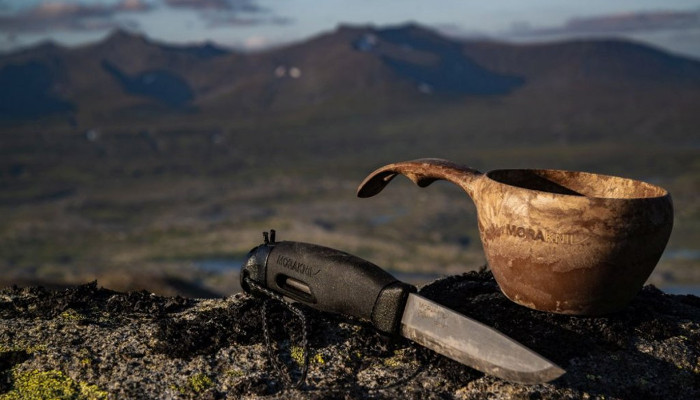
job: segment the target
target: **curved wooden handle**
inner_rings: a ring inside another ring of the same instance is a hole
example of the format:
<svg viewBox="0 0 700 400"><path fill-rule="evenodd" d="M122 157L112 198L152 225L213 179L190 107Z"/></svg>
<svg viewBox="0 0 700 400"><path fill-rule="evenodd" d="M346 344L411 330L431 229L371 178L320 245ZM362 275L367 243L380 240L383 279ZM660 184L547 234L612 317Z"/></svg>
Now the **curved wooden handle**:
<svg viewBox="0 0 700 400"><path fill-rule="evenodd" d="M466 191L472 198L475 190L475 181L484 175L476 170L447 160L434 158L425 158L414 160L390 164L377 169L365 178L358 188L357 193L358 197L365 198L373 196L377 194L396 176L400 174L404 175L420 187L425 187L437 180L446 180L456 184Z"/></svg>

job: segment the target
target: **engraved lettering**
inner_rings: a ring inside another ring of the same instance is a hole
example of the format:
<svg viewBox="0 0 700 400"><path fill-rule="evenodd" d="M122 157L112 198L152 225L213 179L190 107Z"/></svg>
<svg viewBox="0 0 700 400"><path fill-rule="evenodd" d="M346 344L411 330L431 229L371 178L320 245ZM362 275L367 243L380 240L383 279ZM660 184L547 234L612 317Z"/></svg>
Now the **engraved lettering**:
<svg viewBox="0 0 700 400"><path fill-rule="evenodd" d="M541 241L546 243L561 244L575 244L574 235L549 232L538 229L536 230L531 228L509 224L504 227L500 227L496 231L503 234L528 240Z"/></svg>
<svg viewBox="0 0 700 400"><path fill-rule="evenodd" d="M441 327L448 327L446 322L447 318L444 311L438 307L436 307L426 303L419 303L418 312L425 318L431 319L433 323Z"/></svg>
<svg viewBox="0 0 700 400"><path fill-rule="evenodd" d="M293 259L289 257L283 255L279 255L277 259L277 264L282 266L287 269L309 276L315 276L320 272L320 268L315 268L306 264Z"/></svg>
<svg viewBox="0 0 700 400"><path fill-rule="evenodd" d="M539 230L538 231L534 238L536 240L544 241L543 231Z"/></svg>

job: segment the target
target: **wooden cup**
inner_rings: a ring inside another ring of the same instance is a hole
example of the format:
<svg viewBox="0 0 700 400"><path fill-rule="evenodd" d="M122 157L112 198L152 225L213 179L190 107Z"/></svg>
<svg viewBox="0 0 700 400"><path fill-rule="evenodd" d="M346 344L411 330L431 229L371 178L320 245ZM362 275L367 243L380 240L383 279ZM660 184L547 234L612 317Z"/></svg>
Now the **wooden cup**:
<svg viewBox="0 0 700 400"><path fill-rule="evenodd" d="M635 297L656 265L667 243L673 224L673 208L670 194L663 188L636 180L576 171L522 169L496 170L485 173L442 159L420 159L383 166L371 173L358 188L358 197L369 197L378 193L398 174L405 175L422 188L437 180L447 180L460 186L473 200L477 209L480 236L488 263L503 293L514 302L538 310L565 314L597 315L620 311Z"/></svg>

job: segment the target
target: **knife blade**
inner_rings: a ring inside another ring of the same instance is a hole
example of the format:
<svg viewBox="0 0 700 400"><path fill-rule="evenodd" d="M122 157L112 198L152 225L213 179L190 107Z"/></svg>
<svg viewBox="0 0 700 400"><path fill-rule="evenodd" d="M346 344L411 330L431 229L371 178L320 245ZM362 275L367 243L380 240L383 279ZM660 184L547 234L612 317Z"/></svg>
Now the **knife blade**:
<svg viewBox="0 0 700 400"><path fill-rule="evenodd" d="M308 243L287 241L275 242L273 230L270 238L265 234L265 243L251 250L241 270L241 286L248 293L255 291L248 283L249 278L259 285L282 295L286 300L300 302L322 311L344 314L368 321L380 332L390 335L400 335L447 357L485 373L510 381L525 383L538 383L552 381L566 372L562 368L500 332L479 322L416 294L416 288L400 281L379 267L365 260L342 251Z"/></svg>
<svg viewBox="0 0 700 400"><path fill-rule="evenodd" d="M566 372L550 361L507 336L494 329L416 294L409 294L401 322L401 335L434 351L447 357L485 373L510 381L524 383L538 383L552 381Z"/></svg>

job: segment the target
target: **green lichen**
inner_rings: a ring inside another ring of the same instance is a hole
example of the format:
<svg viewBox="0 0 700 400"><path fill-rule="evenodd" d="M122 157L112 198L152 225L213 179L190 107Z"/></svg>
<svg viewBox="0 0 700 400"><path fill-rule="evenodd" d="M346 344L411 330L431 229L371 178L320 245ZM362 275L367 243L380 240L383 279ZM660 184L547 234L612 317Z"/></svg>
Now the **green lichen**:
<svg viewBox="0 0 700 400"><path fill-rule="evenodd" d="M169 386L172 390L176 391L180 394L184 395L194 393L198 394L205 391L211 387L212 387L214 383L210 377L203 373L199 373L188 378L186 384L182 386L176 385L173 384Z"/></svg>
<svg viewBox="0 0 700 400"><path fill-rule="evenodd" d="M79 321L85 319L85 316L82 315L73 309L69 309L65 311L63 311L60 315L60 317L66 320L73 321Z"/></svg>
<svg viewBox="0 0 700 400"><path fill-rule="evenodd" d="M302 348L298 346L291 346L290 351L290 355L293 360L300 366L304 365L304 360L305 354ZM321 364L325 364L325 360L321 353L317 353L310 357L310 363Z"/></svg>
<svg viewBox="0 0 700 400"><path fill-rule="evenodd" d="M108 394L106 391L101 390L95 385L90 385L86 383L81 381L80 383L79 381L81 397L79 398L88 400L97 399L103 399L107 398Z"/></svg>
<svg viewBox="0 0 700 400"><path fill-rule="evenodd" d="M76 354L79 359L79 363L83 366L87 366L92 365L93 359L92 355L89 349L85 348L81 348Z"/></svg>
<svg viewBox="0 0 700 400"><path fill-rule="evenodd" d="M204 391L213 386L213 380L205 374L201 373L193 376L188 379L187 384L190 389L196 393L200 393Z"/></svg>
<svg viewBox="0 0 700 400"><path fill-rule="evenodd" d="M383 362L384 365L390 367L398 367L406 363L406 349L401 349L397 350L394 350L394 356L384 359Z"/></svg>
<svg viewBox="0 0 700 400"><path fill-rule="evenodd" d="M233 377L234 378L238 378L243 376L246 374L240 369L236 368L232 368L227 370L223 373L227 376Z"/></svg>
<svg viewBox="0 0 700 400"><path fill-rule="evenodd" d="M298 346L292 346L290 349L290 355L293 360L300 366L304 364L304 352L302 348Z"/></svg>
<svg viewBox="0 0 700 400"><path fill-rule="evenodd" d="M402 365L402 363L399 357L394 356L383 360L383 365L387 366L388 367L398 367Z"/></svg>
<svg viewBox="0 0 700 400"><path fill-rule="evenodd" d="M34 370L18 372L16 369L13 373L13 386L10 391L0 396L0 400L42 400L46 399L65 400L86 400L105 399L107 396L107 392L100 390L97 386L73 380L62 372L56 370L44 371Z"/></svg>

